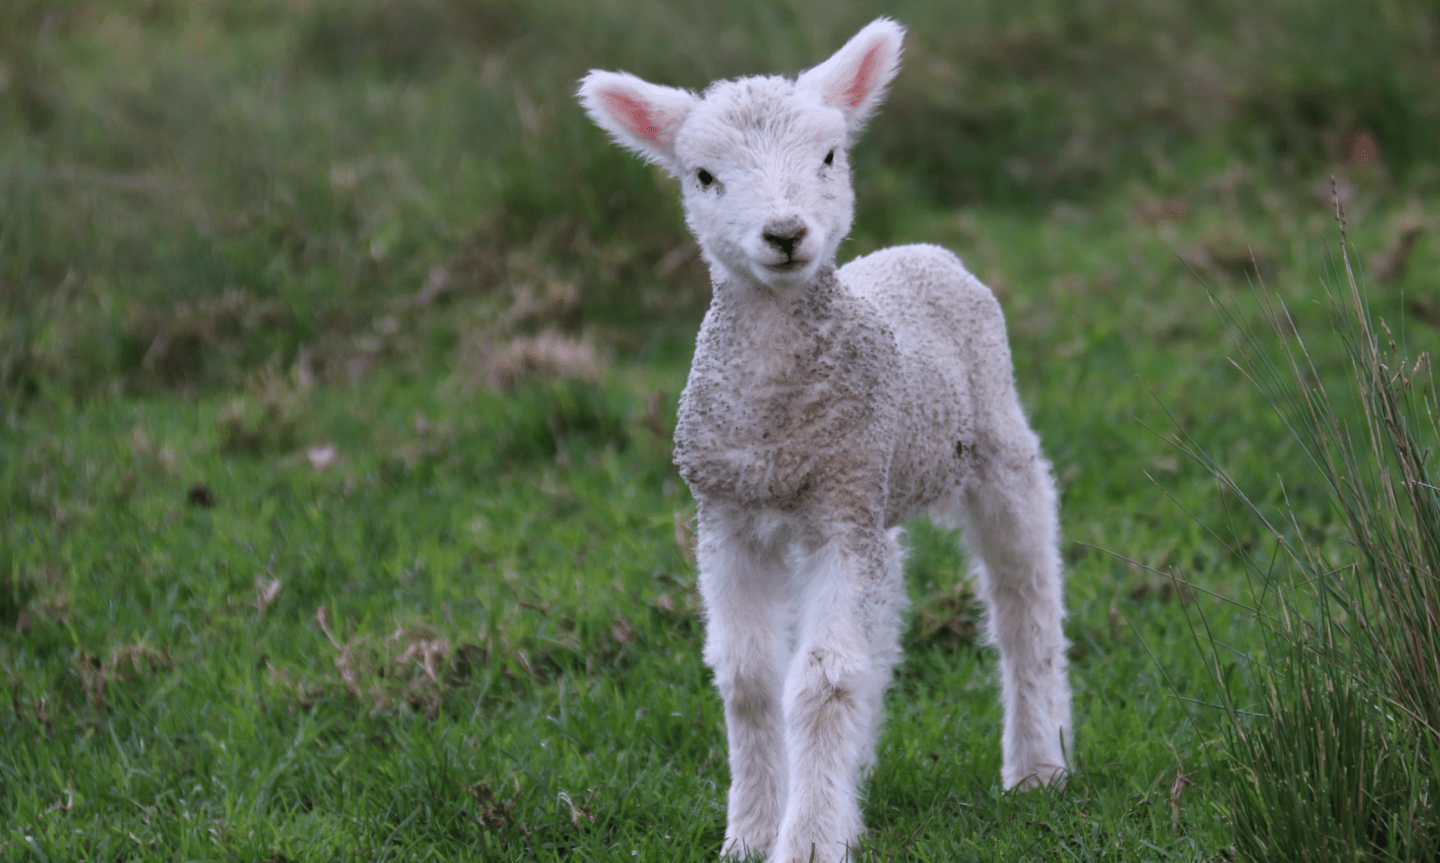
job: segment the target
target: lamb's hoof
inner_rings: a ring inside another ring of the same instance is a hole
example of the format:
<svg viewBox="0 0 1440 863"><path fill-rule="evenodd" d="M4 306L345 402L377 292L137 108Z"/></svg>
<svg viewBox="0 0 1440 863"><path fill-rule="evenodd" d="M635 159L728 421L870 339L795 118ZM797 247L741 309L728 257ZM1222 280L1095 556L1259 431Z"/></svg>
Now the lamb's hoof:
<svg viewBox="0 0 1440 863"><path fill-rule="evenodd" d="M772 841L748 841L743 837L730 836L725 839L720 858L723 863L737 863L741 861L765 859Z"/></svg>
<svg viewBox="0 0 1440 863"><path fill-rule="evenodd" d="M769 859L768 863L847 863L851 860L849 844L844 843L827 842L821 843L790 843L789 848L783 848Z"/></svg>
<svg viewBox="0 0 1440 863"><path fill-rule="evenodd" d="M1053 786L1064 789L1068 776L1068 770L1064 765L1042 764L1031 768L1005 772L1002 783L1006 790L1029 791L1045 786Z"/></svg>

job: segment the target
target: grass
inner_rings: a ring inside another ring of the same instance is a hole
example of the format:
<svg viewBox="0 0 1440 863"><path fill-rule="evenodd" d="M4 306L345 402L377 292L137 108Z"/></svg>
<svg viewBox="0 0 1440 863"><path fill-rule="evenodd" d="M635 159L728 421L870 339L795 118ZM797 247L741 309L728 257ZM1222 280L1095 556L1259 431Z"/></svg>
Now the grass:
<svg viewBox="0 0 1440 863"><path fill-rule="evenodd" d="M1199 527L1222 523L1236 501L1168 440L1171 418L1262 506L1284 502L1325 538L1340 530L1326 490L1265 400L1226 361L1234 352L1202 281L1257 325L1246 284L1258 273L1284 302L1324 381L1348 373L1321 287L1329 173L1348 183L1351 243L1363 260L1380 262L1436 204L1435 15L1420 4L1120 2L1082 8L1040 1L934 6L604 3L26 1L0 9L0 504L0 683L0 856L9 859L696 859L713 857L722 837L726 773L720 707L704 669L686 526L694 507L668 459L673 410L708 287L667 180L605 143L572 103L573 81L593 65L697 87L716 76L812 64L880 10L912 25L904 75L856 154L860 220L842 258L894 242L929 241L953 248L999 293L1010 323L1021 391L1062 483L1080 770L1064 792L1000 793L996 682L953 536L922 522L910 526L912 619L868 798L866 859L1231 860L1235 838L1223 725L1174 697L1212 699L1210 659L1192 645L1187 613L1202 607L1217 639L1245 651L1265 647L1252 617L1219 598L1253 602L1245 554ZM1422 343L1440 320L1437 246L1422 233L1402 269L1370 293L1372 309ZM1237 706L1251 710L1265 697L1235 670Z"/></svg>
<svg viewBox="0 0 1440 863"><path fill-rule="evenodd" d="M357 405L357 392L318 393L306 416L342 454L323 474L306 460L225 456L213 423L223 405L203 401L189 410L129 402L112 411L76 411L63 448L98 454L65 466L60 452L27 487L52 489L55 499L12 508L8 570L33 587L5 643L13 710L5 717L4 796L13 855L34 844L50 858L257 856L464 856L489 847L498 858L610 853L632 847L655 859L712 854L722 828L724 768L719 706L700 664L692 569L675 538L675 512L689 507L654 438L628 442L572 433L560 449L571 465L559 468L538 439L529 463L506 469L487 444L508 427L500 397L446 395L443 380L433 388L368 386L374 405ZM1007 798L996 791L998 722L992 666L963 624L975 611L953 592L961 568L952 538L918 525L913 570L921 620L960 621L953 634L916 624L870 799L877 854L915 842L942 858L988 856L990 847L1030 847L1035 822L1112 837L1116 856L1139 842L1188 847L1171 829L1168 789L1177 756L1148 728L1179 723L1150 665L1119 624L1082 634L1081 757L1095 764L1066 796ZM646 434L644 404L626 403L622 386L601 403L637 436ZM197 480L213 494L213 507L186 504ZM551 394L541 389L522 410L544 414ZM1160 598L1118 599L1132 616ZM597 820L572 814L561 793ZM1094 799L1082 816L1073 802ZM431 430L415 430L417 410Z"/></svg>
<svg viewBox="0 0 1440 863"><path fill-rule="evenodd" d="M1328 384L1315 375L1306 341L1278 326L1279 343L1243 329L1247 373L1284 421L1289 435L1309 459L1310 475L1322 483L1335 518L1333 529L1322 533L1287 510L1255 505L1225 471L1210 463L1219 481L1242 502L1240 519L1261 526L1268 540L1247 555L1263 649L1250 655L1210 638L1208 645L1226 721L1224 739L1237 844L1248 859L1334 860L1338 859L1431 860L1440 848L1440 818L1431 802L1440 790L1440 712L1434 684L1440 653L1435 627L1440 556L1440 509L1432 459L1440 434L1436 423L1434 382L1425 341L1399 343L1384 320L1375 316L1346 251L1343 212L1337 203L1344 285L1330 296L1336 332L1347 347L1352 379ZM1248 688L1219 672L1221 650L1243 658ZM1258 689L1261 713L1244 710L1240 702ZM1271 305L1272 325L1283 319L1284 305Z"/></svg>

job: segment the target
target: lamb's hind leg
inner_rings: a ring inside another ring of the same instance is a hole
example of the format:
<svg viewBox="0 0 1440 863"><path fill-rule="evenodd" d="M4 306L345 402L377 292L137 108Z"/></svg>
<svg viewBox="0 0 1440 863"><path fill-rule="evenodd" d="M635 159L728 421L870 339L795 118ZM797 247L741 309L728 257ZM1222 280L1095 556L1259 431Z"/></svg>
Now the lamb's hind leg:
<svg viewBox="0 0 1440 863"><path fill-rule="evenodd" d="M1058 546L1057 501L1053 479L1033 433L1024 426L993 459L977 452L976 471L963 489L961 507L966 539L974 557L979 592L989 608L989 637L999 648L1004 719L1002 784L1007 788L1028 788L1062 779L1067 769L1066 755L1071 743L1071 700L1063 629L1062 569Z"/></svg>
<svg viewBox="0 0 1440 863"><path fill-rule="evenodd" d="M789 790L772 863L832 863L843 860L863 828L857 787L874 758L875 739L882 715L882 696L899 653L899 622L905 600L901 552L896 533L876 529L866 538L845 537L804 555L797 573L803 584L795 654L786 677L784 691Z"/></svg>
<svg viewBox="0 0 1440 863"><path fill-rule="evenodd" d="M741 516L701 506L697 550L699 582L707 619L705 657L724 701L731 779L723 857L740 859L769 852L776 837L785 797L786 776L781 695L784 665L788 657L785 610L786 571L781 553L758 542Z"/></svg>

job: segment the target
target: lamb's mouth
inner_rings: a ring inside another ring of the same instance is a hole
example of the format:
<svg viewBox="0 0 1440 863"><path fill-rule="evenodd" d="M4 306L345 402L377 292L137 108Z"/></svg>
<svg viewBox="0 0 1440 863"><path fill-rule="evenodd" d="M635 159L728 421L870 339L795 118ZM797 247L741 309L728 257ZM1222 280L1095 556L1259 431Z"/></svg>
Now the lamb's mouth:
<svg viewBox="0 0 1440 863"><path fill-rule="evenodd" d="M792 259L779 264L765 264L766 269L778 273L790 273L804 268L810 262L807 260Z"/></svg>

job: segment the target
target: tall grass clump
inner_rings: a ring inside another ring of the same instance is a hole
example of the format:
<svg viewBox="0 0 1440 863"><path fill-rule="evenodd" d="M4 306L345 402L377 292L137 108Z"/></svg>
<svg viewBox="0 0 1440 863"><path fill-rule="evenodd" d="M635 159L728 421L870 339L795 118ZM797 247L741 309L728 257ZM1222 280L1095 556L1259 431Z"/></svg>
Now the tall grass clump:
<svg viewBox="0 0 1440 863"><path fill-rule="evenodd" d="M1201 643L1211 661L1224 718L1223 746L1236 848L1248 860L1440 860L1440 482L1435 461L1440 432L1430 355L1414 354L1373 311L1345 247L1344 213L1337 203L1343 269L1339 290L1326 287L1345 376L1335 376L1318 341L1311 347L1294 331L1282 302L1264 301L1279 344L1225 313L1245 355L1239 365L1274 407L1311 468L1307 474L1282 478L1279 512L1245 492L1208 454L1190 448L1240 505L1231 533L1247 567L1260 650L1241 655L1210 637L1209 621L1200 617ZM1265 532L1273 542L1255 541L1245 523Z"/></svg>

